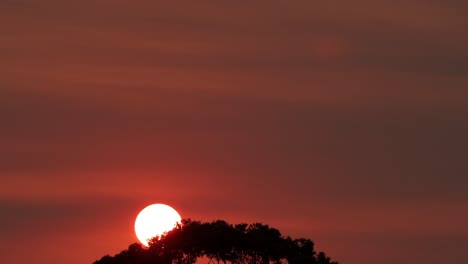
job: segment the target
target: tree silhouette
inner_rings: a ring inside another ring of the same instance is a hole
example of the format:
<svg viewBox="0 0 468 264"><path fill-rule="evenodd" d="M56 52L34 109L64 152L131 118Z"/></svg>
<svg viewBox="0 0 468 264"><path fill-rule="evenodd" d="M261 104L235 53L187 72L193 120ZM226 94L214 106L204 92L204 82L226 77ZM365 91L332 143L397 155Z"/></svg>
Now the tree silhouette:
<svg viewBox="0 0 468 264"><path fill-rule="evenodd" d="M222 220L207 222L193 221L185 218L180 225L163 235L149 240L149 248L144 248L139 244L132 244L127 249L112 257L107 255L93 263L96 264L193 264L201 257L207 257L210 262L239 264L243 263L254 264L284 263L293 264L338 264L333 262L323 252L315 253L313 240L304 238L294 239L282 236L279 230L260 223L232 225Z"/></svg>

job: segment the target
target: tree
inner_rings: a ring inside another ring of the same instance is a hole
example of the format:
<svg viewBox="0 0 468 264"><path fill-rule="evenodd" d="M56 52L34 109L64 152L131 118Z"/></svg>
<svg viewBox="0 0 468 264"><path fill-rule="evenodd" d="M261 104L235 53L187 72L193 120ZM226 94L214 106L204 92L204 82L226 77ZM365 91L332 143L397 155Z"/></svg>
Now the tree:
<svg viewBox="0 0 468 264"><path fill-rule="evenodd" d="M292 264L338 264L333 262L323 252L315 253L313 240L304 238L296 239L282 236L279 230L260 223L248 224L238 224L234 226L222 220L204 223L188 219L184 219L180 225L163 235L153 238L149 243L149 248L144 248L139 244L133 244L126 250L112 257L108 255L93 263L96 264L193 264L201 257L206 257L213 261L225 263L239 264L243 263L254 264L285 263Z"/></svg>

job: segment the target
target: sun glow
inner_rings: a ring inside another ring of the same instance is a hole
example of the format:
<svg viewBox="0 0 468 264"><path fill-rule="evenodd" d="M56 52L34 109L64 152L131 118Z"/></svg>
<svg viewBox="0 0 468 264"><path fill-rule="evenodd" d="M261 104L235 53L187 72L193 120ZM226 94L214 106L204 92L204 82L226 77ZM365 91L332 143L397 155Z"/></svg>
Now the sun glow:
<svg viewBox="0 0 468 264"><path fill-rule="evenodd" d="M181 222L181 218L177 211L171 207L167 205L163 204L153 204L144 208L138 215L135 221L135 232L137 237L143 245L148 246L148 240L152 238L163 234L173 229L177 224Z"/></svg>

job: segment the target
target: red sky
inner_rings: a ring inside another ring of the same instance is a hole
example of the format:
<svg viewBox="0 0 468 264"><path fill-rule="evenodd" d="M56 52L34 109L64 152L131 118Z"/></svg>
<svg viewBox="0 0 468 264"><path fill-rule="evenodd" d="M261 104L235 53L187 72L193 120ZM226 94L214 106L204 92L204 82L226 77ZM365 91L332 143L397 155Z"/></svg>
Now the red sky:
<svg viewBox="0 0 468 264"><path fill-rule="evenodd" d="M0 6L0 263L90 263L104 255L117 253L136 241L132 226L138 211L150 203L163 202L175 207L183 217L202 220L223 219L233 223L259 221L278 228L286 235L308 237L334 259L347 264L363 264L468 262L468 230L468 32L467 4L462 1L251 1L247 3L227 1L114 1L2 0Z"/></svg>

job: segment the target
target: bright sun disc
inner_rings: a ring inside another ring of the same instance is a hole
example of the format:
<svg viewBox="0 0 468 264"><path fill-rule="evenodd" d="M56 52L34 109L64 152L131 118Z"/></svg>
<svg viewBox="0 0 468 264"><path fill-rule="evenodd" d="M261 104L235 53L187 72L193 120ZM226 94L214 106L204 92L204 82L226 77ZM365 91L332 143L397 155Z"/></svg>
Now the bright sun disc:
<svg viewBox="0 0 468 264"><path fill-rule="evenodd" d="M177 224L181 222L181 218L177 211L171 207L167 205L163 204L153 204L144 208L138 215L135 221L135 232L137 237L143 245L148 246L148 240L152 238L163 234L168 231L172 230Z"/></svg>

